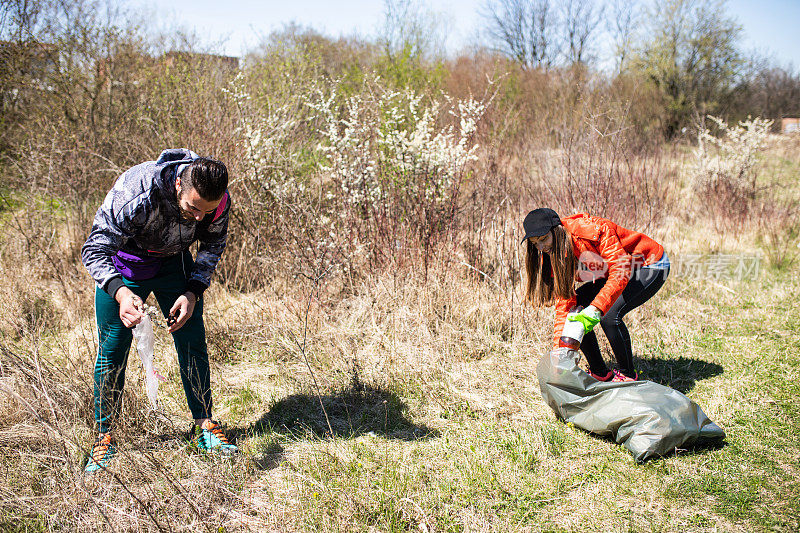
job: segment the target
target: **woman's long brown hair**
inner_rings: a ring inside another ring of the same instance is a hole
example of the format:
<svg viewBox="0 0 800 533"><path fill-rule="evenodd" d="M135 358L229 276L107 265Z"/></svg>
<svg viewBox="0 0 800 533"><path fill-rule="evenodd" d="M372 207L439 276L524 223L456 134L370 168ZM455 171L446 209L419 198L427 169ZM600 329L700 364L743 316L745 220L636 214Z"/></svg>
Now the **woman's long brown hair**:
<svg viewBox="0 0 800 533"><path fill-rule="evenodd" d="M557 298L568 299L575 295L574 286L574 281L578 263L573 251L572 239L563 226L556 226L550 230L553 236L553 245L550 253L540 253L530 240L526 240L526 267L528 280L525 299L534 307L538 307L554 305Z"/></svg>

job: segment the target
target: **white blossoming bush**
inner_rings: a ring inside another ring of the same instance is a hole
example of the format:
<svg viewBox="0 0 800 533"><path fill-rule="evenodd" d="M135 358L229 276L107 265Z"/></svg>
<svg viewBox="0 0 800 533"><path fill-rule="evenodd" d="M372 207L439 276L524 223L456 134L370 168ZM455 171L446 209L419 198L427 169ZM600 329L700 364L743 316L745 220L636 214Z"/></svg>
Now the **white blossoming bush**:
<svg viewBox="0 0 800 533"><path fill-rule="evenodd" d="M318 113L323 125L320 132L325 142L319 145L319 150L323 152L327 163L323 170L328 171L348 203L355 205L379 202L382 196L377 177L378 165L372 126L378 119L359 95L348 98L344 104L341 118L335 89L326 97L320 92L318 102L309 99L307 105ZM334 199L336 192L330 191L327 199Z"/></svg>
<svg viewBox="0 0 800 533"><path fill-rule="evenodd" d="M328 95L320 95L308 103L321 121L322 144L318 145L326 160L325 170L335 184L328 197L342 205L362 232L373 233L375 238L388 237L397 238L398 226L416 237L417 243L427 247L435 235L444 232L449 226L458 207L459 193L465 177L468 164L477 158L478 143L473 142L474 134L491 98L456 100L444 94L439 100L430 99L411 90L393 91L374 83L370 90L348 98L341 104L335 86Z"/></svg>
<svg viewBox="0 0 800 533"><path fill-rule="evenodd" d="M251 96L262 89L239 74L225 91L235 102L240 113L239 132L248 163L245 172L239 175L237 187L244 191L248 202L241 210L256 228L264 218L274 222L272 238L289 245L306 264L321 264L318 258L340 256L371 261L396 255L397 250L423 250L426 259L435 242L454 228L461 191L470 163L477 159L478 146L473 137L491 99L454 99L446 94L434 99L410 90L390 90L379 79L366 84L352 96L352 88L337 82L297 85L295 91L273 99L270 92L258 98Z"/></svg>
<svg viewBox="0 0 800 533"><path fill-rule="evenodd" d="M698 145L694 152L696 159L693 169L693 188L702 201L714 214L717 221L728 220L734 224L738 223L749 214L758 189L757 179L760 154L765 145L773 121L760 118L749 119L741 122L736 126L730 126L721 118L709 116L709 120L716 124L720 134L715 136L706 126L700 126L698 136Z"/></svg>
<svg viewBox="0 0 800 533"><path fill-rule="evenodd" d="M286 171L293 168L292 161L294 154L287 146L297 124L290 104L273 105L269 102L255 103L246 85L243 72L239 72L224 92L234 100L240 115L240 124L236 131L243 139L248 162L248 172L240 179L250 198L257 201L265 196L278 201L284 201L302 192L304 188L303 182Z"/></svg>
<svg viewBox="0 0 800 533"><path fill-rule="evenodd" d="M310 112L305 103L318 82L307 77L298 79L288 72L282 77L280 91L264 86L258 77L249 80L240 72L225 91L234 101L239 112L239 124L236 130L240 137L247 165L230 184L236 189L237 211L252 260L262 268L266 265L292 272L294 276L317 282L338 263L340 255L348 251L341 244L336 231L338 220L330 216L315 181L317 170L313 158L307 158L316 144L314 128L308 125Z"/></svg>

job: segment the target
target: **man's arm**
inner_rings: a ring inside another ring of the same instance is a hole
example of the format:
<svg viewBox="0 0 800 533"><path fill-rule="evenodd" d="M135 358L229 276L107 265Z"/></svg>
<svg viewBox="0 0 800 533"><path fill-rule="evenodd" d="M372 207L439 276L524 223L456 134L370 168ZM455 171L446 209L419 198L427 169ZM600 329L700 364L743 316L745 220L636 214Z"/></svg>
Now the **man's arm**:
<svg viewBox="0 0 800 533"><path fill-rule="evenodd" d="M221 211L209 225L201 230L197 237L200 243L194 267L189 277L188 290L199 298L208 287L212 276L226 246L229 215L232 206L232 202L227 192L221 201L226 203Z"/></svg>
<svg viewBox="0 0 800 533"><path fill-rule="evenodd" d="M144 225L146 215L143 203L132 200L128 201L121 205L115 205L116 186L108 194L96 214L90 234L83 246L81 252L82 261L99 288L105 291L113 298L118 290L124 286L121 275L115 267L111 258L119 251L126 241L134 236L137 229Z"/></svg>

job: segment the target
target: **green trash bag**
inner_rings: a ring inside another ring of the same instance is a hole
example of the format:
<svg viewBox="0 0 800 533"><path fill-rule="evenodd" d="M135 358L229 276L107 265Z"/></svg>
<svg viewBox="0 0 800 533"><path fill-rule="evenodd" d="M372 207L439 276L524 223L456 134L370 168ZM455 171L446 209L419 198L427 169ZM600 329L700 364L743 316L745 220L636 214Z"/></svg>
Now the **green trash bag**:
<svg viewBox="0 0 800 533"><path fill-rule="evenodd" d="M543 398L561 419L596 435L609 436L622 445L640 462L656 456L663 456L676 449L699 445L724 438L725 432L709 419L699 406L683 394L671 388L649 381L623 382L599 382L578 367L580 352L560 347L543 356L537 366L537 373Z"/></svg>

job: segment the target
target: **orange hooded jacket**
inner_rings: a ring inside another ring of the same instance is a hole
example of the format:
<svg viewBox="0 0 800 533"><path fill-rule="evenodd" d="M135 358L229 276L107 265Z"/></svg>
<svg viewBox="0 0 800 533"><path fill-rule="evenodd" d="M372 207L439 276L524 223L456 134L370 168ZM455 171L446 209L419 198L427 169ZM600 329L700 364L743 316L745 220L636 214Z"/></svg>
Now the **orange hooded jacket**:
<svg viewBox="0 0 800 533"><path fill-rule="evenodd" d="M606 283L591 303L604 315L624 290L629 280L633 268L652 264L661 259L664 251L662 246L644 234L621 227L608 220L583 213L562 219L563 226L571 236L574 254L580 260L575 281L592 281L597 279L606 278ZM558 346L567 314L576 304L576 296L569 299L556 299L556 318L554 328L554 346Z"/></svg>

